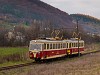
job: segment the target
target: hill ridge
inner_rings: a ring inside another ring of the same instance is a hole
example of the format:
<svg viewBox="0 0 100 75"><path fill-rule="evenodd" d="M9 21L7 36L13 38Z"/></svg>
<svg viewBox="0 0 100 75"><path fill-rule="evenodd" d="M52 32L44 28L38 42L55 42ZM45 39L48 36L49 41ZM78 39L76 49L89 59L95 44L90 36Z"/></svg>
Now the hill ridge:
<svg viewBox="0 0 100 75"><path fill-rule="evenodd" d="M73 26L72 20L70 16L69 17L68 13L66 13L60 10L59 9L47 4L48 3L45 3L39 0L7 0L3 1L5 0L0 0L0 8L1 12L0 10L0 15L6 15L7 18L5 19L12 23L13 22L18 23L25 22L29 22L30 26L32 23L32 22L34 19L43 21L44 20L50 20L48 21L52 22L53 25L57 25L54 27L58 27L56 26L61 27L61 26L64 27L69 26ZM9 17L10 17L10 19L6 19Z"/></svg>

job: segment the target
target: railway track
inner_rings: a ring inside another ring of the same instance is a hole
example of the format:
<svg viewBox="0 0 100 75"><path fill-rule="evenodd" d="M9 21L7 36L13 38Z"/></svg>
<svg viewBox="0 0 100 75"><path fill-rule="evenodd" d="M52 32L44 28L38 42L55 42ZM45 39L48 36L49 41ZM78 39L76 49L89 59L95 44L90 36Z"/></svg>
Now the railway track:
<svg viewBox="0 0 100 75"><path fill-rule="evenodd" d="M11 66L4 67L0 67L0 71L5 70L13 69L16 68L23 67L31 65L35 65L37 63L33 62L29 62L31 63L20 64Z"/></svg>
<svg viewBox="0 0 100 75"><path fill-rule="evenodd" d="M84 52L83 55L87 55L88 54L100 52L100 50L94 50L92 51Z"/></svg>
<svg viewBox="0 0 100 75"><path fill-rule="evenodd" d="M29 63L21 64L10 66L4 67L0 67L0 71L13 69L17 68L22 67L33 65L38 64L35 62L31 62ZM83 55L87 55L88 54L100 52L100 50L96 50L94 51L84 52Z"/></svg>

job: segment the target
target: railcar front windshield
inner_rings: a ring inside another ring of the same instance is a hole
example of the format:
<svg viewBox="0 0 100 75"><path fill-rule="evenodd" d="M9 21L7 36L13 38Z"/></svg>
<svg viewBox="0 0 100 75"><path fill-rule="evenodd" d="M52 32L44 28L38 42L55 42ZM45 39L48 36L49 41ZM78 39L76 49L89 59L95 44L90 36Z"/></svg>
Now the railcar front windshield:
<svg viewBox="0 0 100 75"><path fill-rule="evenodd" d="M42 45L40 44L30 44L29 49L32 50L41 50Z"/></svg>

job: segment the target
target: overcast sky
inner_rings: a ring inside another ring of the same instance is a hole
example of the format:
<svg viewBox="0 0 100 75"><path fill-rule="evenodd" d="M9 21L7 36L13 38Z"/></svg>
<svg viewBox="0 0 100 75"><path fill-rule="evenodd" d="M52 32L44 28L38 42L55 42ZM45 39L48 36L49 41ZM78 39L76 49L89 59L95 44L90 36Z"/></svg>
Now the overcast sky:
<svg viewBox="0 0 100 75"><path fill-rule="evenodd" d="M64 11L68 13L69 14L73 14L78 13L82 14L91 15L92 16L100 19L100 0L42 0L40 1L44 1L44 2L49 4L57 8L59 8L59 9Z"/></svg>

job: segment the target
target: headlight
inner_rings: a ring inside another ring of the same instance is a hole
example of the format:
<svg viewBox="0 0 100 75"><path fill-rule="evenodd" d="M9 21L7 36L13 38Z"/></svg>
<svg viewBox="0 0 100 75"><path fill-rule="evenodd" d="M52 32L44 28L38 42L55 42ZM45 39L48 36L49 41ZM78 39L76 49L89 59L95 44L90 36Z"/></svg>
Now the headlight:
<svg viewBox="0 0 100 75"><path fill-rule="evenodd" d="M70 53L70 50L67 50L68 53Z"/></svg>

